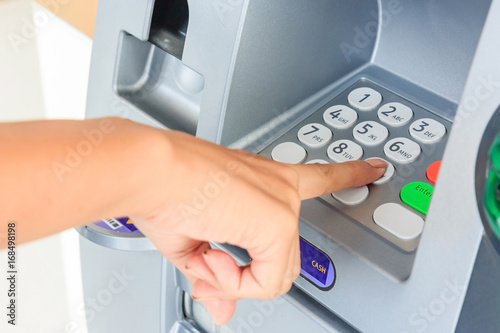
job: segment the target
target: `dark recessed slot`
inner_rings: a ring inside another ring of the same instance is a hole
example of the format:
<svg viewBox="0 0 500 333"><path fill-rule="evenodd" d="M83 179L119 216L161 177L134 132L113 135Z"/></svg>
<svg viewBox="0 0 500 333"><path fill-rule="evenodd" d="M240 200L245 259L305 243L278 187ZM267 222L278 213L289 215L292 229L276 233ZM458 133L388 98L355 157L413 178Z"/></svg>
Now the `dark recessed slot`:
<svg viewBox="0 0 500 333"><path fill-rule="evenodd" d="M189 18L189 13L187 0L158 0L155 2L150 32L149 41L161 49L179 59L183 58L182 57L185 39Z"/></svg>

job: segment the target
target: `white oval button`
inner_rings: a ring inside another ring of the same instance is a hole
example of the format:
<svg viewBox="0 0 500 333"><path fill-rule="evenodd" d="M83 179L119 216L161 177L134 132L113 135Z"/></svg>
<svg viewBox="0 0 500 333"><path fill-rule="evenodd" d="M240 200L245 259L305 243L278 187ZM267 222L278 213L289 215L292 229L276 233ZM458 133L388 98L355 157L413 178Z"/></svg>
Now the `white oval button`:
<svg viewBox="0 0 500 333"><path fill-rule="evenodd" d="M419 141L423 143L434 143L438 142L443 138L446 133L446 129L445 126L431 118L424 118L414 121L410 126L409 132L412 137Z"/></svg>
<svg viewBox="0 0 500 333"><path fill-rule="evenodd" d="M363 149L357 144L350 140L345 139L339 140L334 142L328 147L327 152L328 157L332 160L336 162L342 162L354 160L359 160L363 155Z"/></svg>
<svg viewBox="0 0 500 333"><path fill-rule="evenodd" d="M365 201L369 194L369 190L367 186L360 186L362 187L349 188L338 191L331 194L333 198L334 198L343 204L348 205L356 205L360 204Z"/></svg>
<svg viewBox="0 0 500 333"><path fill-rule="evenodd" d="M335 105L328 108L323 114L323 118L326 124L336 129L343 129L347 128L351 126L355 123L358 118L358 115L356 111L344 105Z"/></svg>
<svg viewBox="0 0 500 333"><path fill-rule="evenodd" d="M369 111L377 107L382 101L382 95L374 89L366 87L361 87L352 91L348 96L348 100L350 105L362 111Z"/></svg>
<svg viewBox="0 0 500 333"><path fill-rule="evenodd" d="M333 135L330 129L323 125L318 123L312 123L303 126L298 132L298 137L299 141L310 147L314 148L318 148L323 146L330 142Z"/></svg>
<svg viewBox="0 0 500 333"><path fill-rule="evenodd" d="M413 116L413 112L412 109L405 105L395 102L391 102L393 103L388 103L382 106L378 111L378 118L383 122L391 126L395 127L399 127L408 124L411 120Z"/></svg>
<svg viewBox="0 0 500 333"><path fill-rule="evenodd" d="M284 142L274 147L271 153L271 156L273 160L284 163L296 164L300 164L306 159L307 153L305 149L299 145L295 143L291 142Z"/></svg>
<svg viewBox="0 0 500 333"><path fill-rule="evenodd" d="M421 152L421 147L415 142L404 137L399 137L391 140L386 143L384 147L384 152L387 157L396 162L404 164L412 162L416 160L419 156Z"/></svg>
<svg viewBox="0 0 500 333"><path fill-rule="evenodd" d="M353 130L353 135L356 140L363 144L369 146L373 146L381 143L386 140L389 134L388 129L384 126L374 121L365 121L358 124Z"/></svg>
<svg viewBox="0 0 500 333"><path fill-rule="evenodd" d="M423 230L424 224L424 220L419 216L398 204L394 203L386 203L376 208L373 214L373 219L375 223L385 230L397 237L403 240L411 240L417 238Z"/></svg>

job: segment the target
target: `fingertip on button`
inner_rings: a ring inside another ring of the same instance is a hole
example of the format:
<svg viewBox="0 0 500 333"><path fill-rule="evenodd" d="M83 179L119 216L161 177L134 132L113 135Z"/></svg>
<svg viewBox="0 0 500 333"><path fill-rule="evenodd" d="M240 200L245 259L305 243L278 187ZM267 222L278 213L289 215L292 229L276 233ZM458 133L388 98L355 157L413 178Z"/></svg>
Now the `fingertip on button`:
<svg viewBox="0 0 500 333"><path fill-rule="evenodd" d="M372 184L377 185L381 185L386 183L394 176L395 172L395 168L393 164L383 159L376 157L372 158L370 158L365 160L366 162L371 164L374 165L370 162L379 161L383 161L385 164L385 171L383 175L377 180L373 182L372 183Z"/></svg>
<svg viewBox="0 0 500 333"><path fill-rule="evenodd" d="M371 159L366 159L365 161L372 166L376 168L381 168L385 169L387 168L387 164L384 160L376 158L369 158Z"/></svg>

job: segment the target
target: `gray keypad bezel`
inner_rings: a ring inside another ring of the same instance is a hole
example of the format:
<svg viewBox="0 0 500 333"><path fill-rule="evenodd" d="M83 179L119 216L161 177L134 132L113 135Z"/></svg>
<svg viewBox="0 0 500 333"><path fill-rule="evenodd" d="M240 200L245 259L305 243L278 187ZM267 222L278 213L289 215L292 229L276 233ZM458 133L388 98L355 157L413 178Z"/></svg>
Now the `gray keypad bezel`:
<svg viewBox="0 0 500 333"><path fill-rule="evenodd" d="M363 78L333 98L325 105L297 124L290 130L261 151L260 154L270 157L272 149L278 144L284 142L294 142L305 148L307 152L305 163L311 160L320 159L334 163L327 156L327 148L332 142L342 139L349 139L360 145L364 151L362 160L372 157L380 157L390 162L395 166L396 172L389 182L379 185L368 184L370 192L368 199L360 205L352 206L347 206L340 203L329 194L318 198L326 202L336 211L358 222L371 231L380 236L404 251L409 252L415 250L418 244L419 238L407 241L400 239L377 225L373 220L373 211L383 203L394 202L400 204L425 220L425 216L403 203L400 198L400 191L406 184L416 181L421 181L433 185L426 177L427 167L435 161L441 160L444 151L451 126L449 121L428 110L421 107L407 99L394 93L371 81ZM419 144L422 150L420 156L413 162L406 164L399 163L388 158L383 152L385 144L390 140L397 137L405 137ZM441 141L431 144L425 144L411 137L409 130L410 125L416 120L422 118L431 118L443 124L446 128L447 132ZM300 142L297 137L298 129L309 123L320 123L331 129L334 136L328 144L320 148L310 148ZM381 144L374 146L367 146L355 139L352 132L356 125L367 120L376 121L389 129L389 135ZM413 118L408 124L398 127L393 127L382 122L378 117L378 109L389 102L398 102L408 106L413 110ZM330 107L338 104L345 105L355 110L358 114L358 119L353 125L346 129L335 129L323 121L323 113ZM349 104L348 99L349 93L358 87L369 87L381 93L383 99L381 105L370 111L362 111ZM331 221L335 224L335 213L332 212Z"/></svg>

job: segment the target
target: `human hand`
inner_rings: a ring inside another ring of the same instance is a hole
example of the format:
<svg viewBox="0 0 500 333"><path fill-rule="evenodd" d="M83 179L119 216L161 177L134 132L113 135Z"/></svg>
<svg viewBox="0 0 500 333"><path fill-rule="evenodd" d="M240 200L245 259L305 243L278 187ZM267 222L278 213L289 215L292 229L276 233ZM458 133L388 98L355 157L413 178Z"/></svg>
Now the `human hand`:
<svg viewBox="0 0 500 333"><path fill-rule="evenodd" d="M150 181L135 199L144 204L132 219L142 232L154 243L158 250L184 274L193 285L192 297L203 302L217 324L224 324L232 317L238 299L253 298L271 299L287 292L300 272L300 261L298 223L301 200L337 191L344 188L364 185L381 177L385 170L385 163L379 160L349 162L337 164L290 165L278 163L258 155L222 147L182 133L170 131L166 133L168 143L164 150L166 154L158 154L156 163L148 164L148 172ZM247 250L253 261L248 265L240 268L228 253L210 248L209 241L235 245Z"/></svg>

